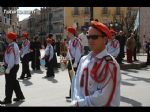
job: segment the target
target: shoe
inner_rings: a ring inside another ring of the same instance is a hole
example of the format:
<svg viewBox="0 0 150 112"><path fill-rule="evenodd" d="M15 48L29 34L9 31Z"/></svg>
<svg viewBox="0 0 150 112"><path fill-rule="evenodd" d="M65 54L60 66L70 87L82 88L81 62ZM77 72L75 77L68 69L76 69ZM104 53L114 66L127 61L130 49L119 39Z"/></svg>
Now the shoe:
<svg viewBox="0 0 150 112"><path fill-rule="evenodd" d="M13 102L10 100L2 100L4 101L0 101L0 104L11 104Z"/></svg>
<svg viewBox="0 0 150 112"><path fill-rule="evenodd" d="M24 101L25 98L14 98L13 101Z"/></svg>
<svg viewBox="0 0 150 112"><path fill-rule="evenodd" d="M30 79L31 77L32 76L28 76L24 78Z"/></svg>
<svg viewBox="0 0 150 112"><path fill-rule="evenodd" d="M49 76L44 76L44 78L47 78L51 76Z"/></svg>
<svg viewBox="0 0 150 112"><path fill-rule="evenodd" d="M67 97L65 98L67 99L71 99L71 97L69 96Z"/></svg>
<svg viewBox="0 0 150 112"><path fill-rule="evenodd" d="M19 78L17 79L19 80L24 80L25 77L21 77Z"/></svg>

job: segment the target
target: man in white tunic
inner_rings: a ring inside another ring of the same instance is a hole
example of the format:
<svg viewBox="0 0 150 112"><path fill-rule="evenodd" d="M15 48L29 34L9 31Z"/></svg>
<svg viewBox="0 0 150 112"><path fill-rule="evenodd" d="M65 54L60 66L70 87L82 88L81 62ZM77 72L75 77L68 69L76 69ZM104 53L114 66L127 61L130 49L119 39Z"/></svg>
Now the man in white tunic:
<svg viewBox="0 0 150 112"><path fill-rule="evenodd" d="M114 58L114 57L109 54L106 49L105 44L107 40L112 38L112 36L109 29L103 24L99 22L95 21L91 21L91 27L89 28L88 35L87 35L89 47L91 51L87 56L83 56L80 61L72 86L72 105L75 106L119 106L120 104L120 80L121 82L120 69L119 65L117 62Z"/></svg>
<svg viewBox="0 0 150 112"><path fill-rule="evenodd" d="M110 30L112 37L112 39L108 39L108 42L106 46L107 48L108 53L110 53L115 59L117 57L120 51L120 45L118 40L114 38L116 37L115 36L116 32L114 30Z"/></svg>

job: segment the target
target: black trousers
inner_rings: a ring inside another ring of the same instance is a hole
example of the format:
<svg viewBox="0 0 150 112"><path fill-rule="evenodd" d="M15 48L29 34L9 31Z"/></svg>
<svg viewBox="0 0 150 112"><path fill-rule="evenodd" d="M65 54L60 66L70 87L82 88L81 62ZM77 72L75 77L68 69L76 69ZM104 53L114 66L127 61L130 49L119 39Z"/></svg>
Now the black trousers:
<svg viewBox="0 0 150 112"><path fill-rule="evenodd" d="M22 62L22 73L20 77L20 78L24 78L25 76L26 73L27 75L27 77L31 77L31 74L29 68L29 55L27 54L23 57Z"/></svg>
<svg viewBox="0 0 150 112"><path fill-rule="evenodd" d="M35 50L32 55L33 55L32 59L31 64L32 69L36 69L39 70L40 68L40 59L39 58L40 54L39 56L40 52L41 51Z"/></svg>
<svg viewBox="0 0 150 112"><path fill-rule="evenodd" d="M51 61L47 61L47 69L46 76L54 76L54 60L52 58Z"/></svg>
<svg viewBox="0 0 150 112"><path fill-rule="evenodd" d="M10 101L11 101L13 93L14 90L15 93L17 98L24 98L24 96L21 90L18 80L16 79L18 70L19 70L19 65L16 65L11 69L9 74L5 74L5 82L6 80L5 87L5 100Z"/></svg>

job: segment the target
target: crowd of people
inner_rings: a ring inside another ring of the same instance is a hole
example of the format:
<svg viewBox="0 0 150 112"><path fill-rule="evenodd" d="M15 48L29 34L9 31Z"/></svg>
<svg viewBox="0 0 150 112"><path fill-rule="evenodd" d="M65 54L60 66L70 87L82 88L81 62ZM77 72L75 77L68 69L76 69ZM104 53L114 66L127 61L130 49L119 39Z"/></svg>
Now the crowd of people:
<svg viewBox="0 0 150 112"><path fill-rule="evenodd" d="M91 20L89 28L85 27L82 28L82 32L78 36L76 29L72 27L67 27L67 38L60 42L56 44L51 32L47 37L44 46L45 50L44 57L41 57L40 49L42 48L41 42L39 41L39 37L36 36L32 39L30 39L27 32L22 32L22 40L23 40L20 50L16 42L17 35L12 32L8 32L7 37L8 46L7 47L4 56L5 77L6 81L5 92L5 97L3 101L0 101L0 104L7 104L12 102L12 96L14 90L16 96L13 100L16 101L21 101L25 99L24 95L19 84L18 80L23 80L26 78L30 79L31 75L29 67L29 63L31 60L31 67L33 71L37 70L41 70L40 63L40 59L45 60L45 67L47 67L46 71L45 78L55 78L55 68L58 68L56 52L57 50L57 55L62 57L65 63L68 70L68 74L70 79L70 87L69 94L66 98L72 100L72 106L120 106L120 87L121 81L120 68L119 64L122 64L126 52L127 58L127 62L132 63L133 61L137 61L136 55L137 49L137 43L136 45L137 38L136 33L132 32L128 38L123 31L116 32L115 30L109 28L105 25L97 20ZM147 43L145 48L147 53L147 64L150 64L150 38L148 43ZM22 72L20 76L17 81L17 74L19 67L19 63L20 59L22 66ZM59 46L55 51L55 45Z"/></svg>

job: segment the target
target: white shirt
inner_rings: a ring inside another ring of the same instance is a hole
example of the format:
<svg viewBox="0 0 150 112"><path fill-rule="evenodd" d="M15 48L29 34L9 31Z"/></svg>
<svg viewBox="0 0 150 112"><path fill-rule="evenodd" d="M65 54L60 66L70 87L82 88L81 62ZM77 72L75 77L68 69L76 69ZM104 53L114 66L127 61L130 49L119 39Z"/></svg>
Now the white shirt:
<svg viewBox="0 0 150 112"><path fill-rule="evenodd" d="M45 53L45 55L50 57L49 58L48 60L50 61L53 57L54 53L54 51L53 46L49 44L46 46Z"/></svg>
<svg viewBox="0 0 150 112"><path fill-rule="evenodd" d="M27 54L30 52L30 41L26 39L22 44L22 46L20 54L22 58Z"/></svg>
<svg viewBox="0 0 150 112"><path fill-rule="evenodd" d="M7 68L9 71L13 68L15 64L19 64L20 58L19 52L19 48L17 44L15 43L17 42L13 42L9 44L8 47L5 52L4 57L4 62L7 67Z"/></svg>
<svg viewBox="0 0 150 112"><path fill-rule="evenodd" d="M74 38L70 39L68 45L68 50L66 58L68 59L72 58L70 59L75 59L75 62L74 63L78 64L79 61L82 55L83 51L83 46L82 46L80 41L78 38L77 40L75 36Z"/></svg>
<svg viewBox="0 0 150 112"><path fill-rule="evenodd" d="M79 37L81 40L83 46L88 46L88 40L86 34L82 33L79 35Z"/></svg>
<svg viewBox="0 0 150 112"><path fill-rule="evenodd" d="M100 82L102 83L98 83L90 76L92 76L91 71L95 62L99 62L99 60L104 59L102 58L108 55L109 55L105 49L100 53L95 56L97 57L92 57L92 52L91 52L86 56L82 57L78 67L77 72L74 79L72 86L73 93L72 94L72 104L75 105L76 105L78 101L78 106L106 106L106 104L110 95L112 92L113 85L112 74L111 75L110 70L113 71L114 69L114 65L117 67L116 77L117 77L116 85L116 89L113 90L115 90L112 101L110 102L110 106L119 106L120 104L120 87L121 79L120 72L120 68L118 64L115 59L111 56L112 58L112 62L113 64L109 64L109 68L108 71L107 76L104 81ZM106 63L106 60L104 60L98 69L96 76L99 74ZM86 79L87 77L85 72L84 75L82 75L85 68L88 68L88 81L86 85ZM100 78L96 78L99 80L103 78L104 78L104 72ZM87 85L87 88L88 94L86 97L86 93L85 89ZM81 79L83 83L83 86L81 86ZM82 77L84 80L83 82ZM84 76L84 78L83 78L82 76Z"/></svg>
<svg viewBox="0 0 150 112"><path fill-rule="evenodd" d="M109 53L116 58L118 55L120 51L120 45L118 40L117 39L113 39L113 40L108 41L107 45L106 45L108 53Z"/></svg>

